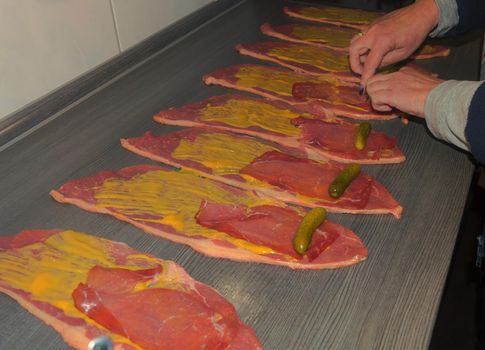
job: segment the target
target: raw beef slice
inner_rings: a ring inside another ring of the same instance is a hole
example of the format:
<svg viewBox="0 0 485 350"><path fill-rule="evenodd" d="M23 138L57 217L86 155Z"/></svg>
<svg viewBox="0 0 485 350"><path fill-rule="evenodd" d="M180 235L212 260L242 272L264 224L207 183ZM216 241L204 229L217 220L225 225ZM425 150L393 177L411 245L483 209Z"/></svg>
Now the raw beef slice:
<svg viewBox="0 0 485 350"><path fill-rule="evenodd" d="M193 171L200 175L238 187L257 191L258 193L291 203L312 207L321 206L333 212L363 214L392 214L399 218L402 210L398 203L380 183L363 173L350 185L342 197L335 199L328 195L328 187L339 172L343 170L344 165L329 161L318 162L307 159L298 151L292 151L272 143L245 136L224 132L206 131L202 129L188 129L158 136L146 132L145 137L123 140L122 144L126 148L148 158Z"/></svg>
<svg viewBox="0 0 485 350"><path fill-rule="evenodd" d="M297 18L316 22L327 23L335 25L353 28L361 30L368 26L371 23L384 15L384 12L369 11L358 9L343 8L327 6L303 6L296 5L292 6L284 7L284 12L289 16Z"/></svg>
<svg viewBox="0 0 485 350"><path fill-rule="evenodd" d="M177 171L155 166L141 165L122 169L117 172L102 172L97 175L69 181L51 194L59 202L73 204L88 211L107 214L132 224L151 234L165 238L175 242L189 245L195 250L209 256L234 260L265 263L299 269L317 269L342 267L357 263L365 259L368 252L358 237L348 229L328 221L326 225L319 227L330 236L338 236L329 246L319 246L319 256L305 256L297 258L278 248L265 245L264 243L242 239L239 233L221 231L200 224L195 217L204 203L209 202L227 209L236 206L248 212L259 211L261 207L271 207L276 213L280 207L292 216L295 211L301 219L305 211L268 197L263 198L249 191L245 191L183 171ZM249 231L256 230L250 236L267 235L265 231L258 230L266 220L275 220L268 214L266 219L261 219L260 224L247 227L242 222L238 229ZM278 230L273 234L278 235L284 232Z"/></svg>
<svg viewBox="0 0 485 350"><path fill-rule="evenodd" d="M33 314L57 330L68 344L77 349L86 350L91 339L104 335L111 337L115 350L142 349L263 349L253 330L239 320L233 306L214 290L194 280L179 266L173 262L159 259L132 249L124 244L73 231L51 230L33 230L22 232L15 236L0 238L0 290L13 298Z"/></svg>
<svg viewBox="0 0 485 350"><path fill-rule="evenodd" d="M395 113L383 113L374 111L365 97L359 95L356 85L343 83L329 76L313 76L290 71L283 68L251 64L243 64L224 68L209 74L203 78L206 84L214 84L243 91L250 92L272 100L277 100L289 104L297 110L315 115L324 118L332 117L334 115L347 117L362 120L388 120L396 117ZM306 88L302 98L294 96L294 85Z"/></svg>
<svg viewBox="0 0 485 350"><path fill-rule="evenodd" d="M349 49L351 39L360 32L352 28L339 27L331 25L323 26L295 24L272 25L268 23L261 25L261 31L266 35L280 39L297 43L306 44L320 47L333 49L347 53ZM450 49L442 46L426 44L419 48L411 57L417 59L425 59L448 56L450 52Z"/></svg>
<svg viewBox="0 0 485 350"><path fill-rule="evenodd" d="M255 136L278 143L284 146L301 149L310 158L316 160L330 159L345 163L356 162L363 164L381 164L402 162L406 159L396 145L395 139L375 130L371 132L365 149L360 151L355 148L354 141L357 125L352 122L337 118L316 118L312 115L307 113L300 113L293 108L278 101L270 101L243 96L226 94L222 96L215 96L200 102L178 108L172 108L160 111L153 119L158 122L164 124L184 126L207 127L220 130L229 131Z"/></svg>
<svg viewBox="0 0 485 350"><path fill-rule="evenodd" d="M360 78L350 72L349 64L348 53L323 47L313 46L305 44L286 42L259 42L248 44L239 44L235 47L241 54L250 56L255 58L273 62L298 72L314 75L331 75L340 80L352 82L358 82Z"/></svg>

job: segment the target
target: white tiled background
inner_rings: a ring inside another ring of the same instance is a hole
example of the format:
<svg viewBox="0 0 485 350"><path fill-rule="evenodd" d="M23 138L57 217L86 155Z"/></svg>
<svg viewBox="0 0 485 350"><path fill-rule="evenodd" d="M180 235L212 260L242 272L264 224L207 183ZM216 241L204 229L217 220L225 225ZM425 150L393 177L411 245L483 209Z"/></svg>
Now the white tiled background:
<svg viewBox="0 0 485 350"><path fill-rule="evenodd" d="M0 0L0 119L104 62L213 0Z"/></svg>

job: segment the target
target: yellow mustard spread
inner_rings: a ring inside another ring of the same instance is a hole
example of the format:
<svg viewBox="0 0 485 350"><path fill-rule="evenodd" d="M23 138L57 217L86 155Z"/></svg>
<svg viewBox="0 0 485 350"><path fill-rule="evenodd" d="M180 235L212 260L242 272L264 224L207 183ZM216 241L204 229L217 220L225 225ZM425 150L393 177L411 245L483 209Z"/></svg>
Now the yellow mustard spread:
<svg viewBox="0 0 485 350"><path fill-rule="evenodd" d="M323 44L327 44L332 47L339 48L348 48L350 44L352 38L358 31L347 30L337 27L333 27L329 26L327 27L311 26L299 25L295 25L292 30L292 34L297 38L304 41L321 43Z"/></svg>
<svg viewBox="0 0 485 350"><path fill-rule="evenodd" d="M203 200L226 204L241 204L249 207L268 204L281 206L282 202L268 198L260 198L248 191L235 193L217 182L202 178L188 171L171 171L155 170L137 175L128 180L116 178L107 179L96 192L97 207L113 210L135 221L158 223L168 225L188 236L198 236L225 241L243 249L259 254L266 254L275 253L271 248L251 243L231 236L225 233L203 227L197 223L195 217Z"/></svg>
<svg viewBox="0 0 485 350"><path fill-rule="evenodd" d="M247 128L251 126L257 126L267 130L280 133L289 136L298 136L301 134L300 129L291 124L291 120L302 115L301 113L297 113L287 109L275 107L270 104L263 101L232 99L221 105L215 106L207 105L201 113L201 119L205 121L217 121L240 128ZM311 118L309 114L304 114L306 118Z"/></svg>
<svg viewBox="0 0 485 350"><path fill-rule="evenodd" d="M214 132L206 132L198 135L194 141L183 139L173 153L172 151L172 156L177 159L196 161L204 165L212 170L214 175L218 175L239 174L240 170L249 164L256 158L269 151L277 149L255 139L254 138L244 137Z"/></svg>
<svg viewBox="0 0 485 350"><path fill-rule="evenodd" d="M358 9L353 9L333 7L315 7L307 6L309 7L304 7L299 11L303 16L316 19L323 19L321 18L342 22L346 22L352 24L369 24L383 15L382 13L376 12L367 11Z"/></svg>
<svg viewBox="0 0 485 350"><path fill-rule="evenodd" d="M237 84L246 88L258 88L276 93L283 96L292 96L292 89L294 84L303 82L322 83L330 82L333 86L339 84L335 78L327 76L308 76L296 73L290 71L286 72L281 70L274 69L267 66L251 65L249 66L242 66L235 75L238 80Z"/></svg>
<svg viewBox="0 0 485 350"><path fill-rule="evenodd" d="M316 84L329 84L330 91L329 96L325 100L334 104L347 106L354 109L367 110L368 106L359 106L362 102L358 100L357 89L355 86L355 95L349 95L349 92L342 94L341 89L348 88L341 85L336 79L329 76L311 76L295 73L290 71L285 72L265 66L249 65L251 66L242 66L235 75L237 79L237 85L246 88L259 88L283 96L293 96L292 91L294 83L301 83L306 82Z"/></svg>
<svg viewBox="0 0 485 350"><path fill-rule="evenodd" d="M349 72L349 62L347 53L338 52L319 47L302 44L292 44L273 48L267 52L267 55L276 58L301 64L307 64L318 68L324 71L337 72Z"/></svg>
<svg viewBox="0 0 485 350"><path fill-rule="evenodd" d="M163 270L156 286L145 286L145 288L160 287L178 289L187 287L182 285L172 269L167 269L168 263L141 253L128 256L124 263L117 263L113 253L113 242L82 233L71 231L64 231L49 237L43 242L38 242L19 248L0 252L0 280L10 286L25 291L30 292L34 300L48 303L62 310L66 316L79 318L90 324L97 324L74 307L72 293L79 283L85 283L88 271L95 266L101 266L111 268L122 268L134 270L162 266ZM110 334L115 343L126 343L137 349L142 349L126 338L115 334ZM144 288L140 285L138 291Z"/></svg>

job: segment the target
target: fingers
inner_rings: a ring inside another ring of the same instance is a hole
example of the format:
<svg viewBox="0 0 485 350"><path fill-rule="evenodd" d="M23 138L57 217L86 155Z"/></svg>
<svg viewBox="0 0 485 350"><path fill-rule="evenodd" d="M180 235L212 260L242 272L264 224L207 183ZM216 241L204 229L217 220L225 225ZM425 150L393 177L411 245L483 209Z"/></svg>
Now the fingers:
<svg viewBox="0 0 485 350"><path fill-rule="evenodd" d="M442 81L419 72L413 69L406 68L397 72L386 74L378 74L370 78L367 83L367 92L371 100L373 108L379 111L389 111L391 107L398 109L406 113L420 117L424 117L424 109L427 97L432 89L442 83Z"/></svg>
<svg viewBox="0 0 485 350"><path fill-rule="evenodd" d="M381 38L377 41L375 31L371 28L366 34L360 33L352 38L349 50L349 60L351 68L354 72L361 75L361 85L365 87L369 78L373 76L379 67L398 61L400 56L402 56L401 50L394 50L393 46L386 37L378 37Z"/></svg>
<svg viewBox="0 0 485 350"><path fill-rule="evenodd" d="M392 99L392 92L391 90L383 89L379 89L373 91L371 99L371 102L373 109L383 112L391 111L393 106L391 103Z"/></svg>
<svg viewBox="0 0 485 350"><path fill-rule="evenodd" d="M349 60L351 68L355 73L362 74L363 68L362 57L368 54L369 48L364 40L362 35L356 35L352 40L349 50Z"/></svg>
<svg viewBox="0 0 485 350"><path fill-rule="evenodd" d="M381 64L381 67L386 67L401 61L407 57L408 55L405 49L400 48L396 48L388 52L384 57Z"/></svg>
<svg viewBox="0 0 485 350"><path fill-rule="evenodd" d="M368 79L374 75L377 70L381 65L383 61L385 56L392 50L392 46L384 39L372 46L367 56L363 65L361 76L361 85L366 87Z"/></svg>
<svg viewBox="0 0 485 350"><path fill-rule="evenodd" d="M367 88L367 92L371 100L372 106L376 111L386 112L392 110L393 104L393 93L392 86L390 83L390 79L389 75L380 74L373 77L368 81Z"/></svg>
<svg viewBox="0 0 485 350"><path fill-rule="evenodd" d="M413 66L406 66L402 67L399 71L409 76L413 76L417 78L425 79L436 80L436 75L433 73L428 71L423 68L416 65L411 65Z"/></svg>
<svg viewBox="0 0 485 350"><path fill-rule="evenodd" d="M382 73L383 74L377 74L373 76L368 80L367 85L368 85L367 87L372 89L372 87L379 83L386 81L388 81L390 77L393 73L386 74Z"/></svg>
<svg viewBox="0 0 485 350"><path fill-rule="evenodd" d="M381 105L375 104L373 103L372 105L374 110L381 112L388 112L392 111L393 108L391 106L383 104Z"/></svg>

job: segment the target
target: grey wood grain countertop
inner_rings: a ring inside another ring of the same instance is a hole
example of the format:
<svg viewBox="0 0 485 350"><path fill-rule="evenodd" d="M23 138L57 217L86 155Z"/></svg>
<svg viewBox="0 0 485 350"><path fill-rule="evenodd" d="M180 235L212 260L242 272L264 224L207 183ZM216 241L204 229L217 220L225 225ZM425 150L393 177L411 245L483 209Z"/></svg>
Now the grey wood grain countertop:
<svg viewBox="0 0 485 350"><path fill-rule="evenodd" d="M474 167L468 155L431 137L423 123L413 120L405 126L399 120L375 123L376 128L395 136L407 159L404 164L366 167L368 171L386 186L405 209L400 221L390 216L331 215L331 219L350 228L361 237L369 250L369 260L351 267L336 270L294 271L287 268L209 258L195 252L191 248L146 234L130 225L107 216L87 213L73 206L58 204L47 193L70 179L94 174L100 171L151 162L120 148L119 138L138 136L149 129L160 134L176 129L155 124L151 117L162 108L184 105L229 90L202 84L202 75L228 65L256 61L236 54L234 44L265 39L258 30L263 22L282 23L291 21L282 14L283 2L274 0L248 0L203 25L164 49L141 65L64 111L57 117L0 152L0 235L11 235L25 229L74 229L125 243L139 250L179 263L194 278L216 289L234 305L241 319L254 329L266 349L426 349L429 343ZM0 294L0 349L66 349L66 345L55 331L31 315L10 298ZM450 57L428 61L423 65L446 78L475 80L478 76L480 39L454 46Z"/></svg>

